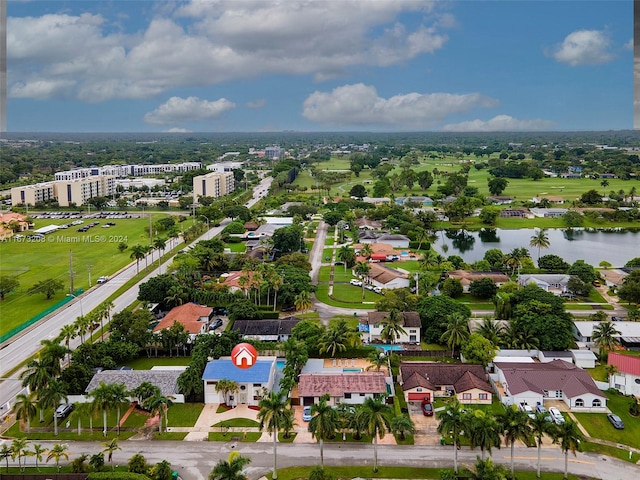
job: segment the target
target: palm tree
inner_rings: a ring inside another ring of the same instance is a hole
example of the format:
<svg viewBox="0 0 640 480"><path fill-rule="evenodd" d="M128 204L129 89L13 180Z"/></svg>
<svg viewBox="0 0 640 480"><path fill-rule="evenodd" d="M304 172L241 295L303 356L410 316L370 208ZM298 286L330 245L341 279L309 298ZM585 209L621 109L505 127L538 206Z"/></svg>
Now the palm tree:
<svg viewBox="0 0 640 480"><path fill-rule="evenodd" d="M74 324L81 339L81 342L84 343L85 341L85 336L89 329L92 323L91 317L87 315L83 316L78 316L74 323Z"/></svg>
<svg viewBox="0 0 640 480"><path fill-rule="evenodd" d="M113 465L113 453L118 450L122 450L122 448L118 446L116 437L111 440L103 443L104 448L101 452L107 454L108 461L112 464L112 470L115 470L115 467Z"/></svg>
<svg viewBox="0 0 640 480"><path fill-rule="evenodd" d="M499 432L500 428L497 422L493 417L488 415L483 410L475 410L466 414L465 429L466 435L469 439L471 448L480 447L481 451L481 457L484 462L485 458L485 451L488 451L490 455L493 447L500 448L501 441Z"/></svg>
<svg viewBox="0 0 640 480"><path fill-rule="evenodd" d="M216 384L216 390L218 393L222 393L223 397L225 401L225 404L229 405L229 401L228 396L229 394L234 393L238 391L239 387L238 383L232 380L224 379L220 379Z"/></svg>
<svg viewBox="0 0 640 480"><path fill-rule="evenodd" d="M30 392L27 394L21 393L16 396L16 401L13 407L13 411L17 420L26 420L27 428L27 433L30 433L30 429L31 419L37 415L36 398L36 392Z"/></svg>
<svg viewBox="0 0 640 480"><path fill-rule="evenodd" d="M319 403L311 406L311 413L313 416L309 423L308 430L319 443L320 447L320 465L324 466L323 444L325 440L334 438L339 424L339 418L337 410L328 404L329 394L325 394L319 398Z"/></svg>
<svg viewBox="0 0 640 480"><path fill-rule="evenodd" d="M103 414L103 436L107 437L107 410L113 406L112 397L112 390L109 384L104 382L100 382L98 387L92 390L88 395L93 398L92 404L94 411L98 411L102 410Z"/></svg>
<svg viewBox="0 0 640 480"><path fill-rule="evenodd" d="M208 480L246 480L246 477L243 472L243 468L251 462L250 458L242 456L236 451L232 451L229 455L228 460L220 460L214 467L208 476Z"/></svg>
<svg viewBox="0 0 640 480"><path fill-rule="evenodd" d="M381 331L381 338L386 341L390 341L392 343L403 334L406 335L407 333L402 326L404 319L396 309L392 309L385 318L382 323L383 327Z"/></svg>
<svg viewBox="0 0 640 480"><path fill-rule="evenodd" d="M112 405L115 405L117 410L117 436L120 432L121 404L127 401L129 394L124 383L115 383L109 385L111 392L111 399Z"/></svg>
<svg viewBox="0 0 640 480"><path fill-rule="evenodd" d="M325 331L320 338L319 347L319 353L322 354L326 352L333 358L337 352L342 352L347 350L346 344L347 338L346 333L334 327L332 327Z"/></svg>
<svg viewBox="0 0 640 480"><path fill-rule="evenodd" d="M386 432L390 430L390 417L392 413L391 407L380 400L372 397L367 397L357 415L357 421L362 425L365 432L373 438L374 450L374 472L378 472L377 459L377 454L378 436L383 439Z"/></svg>
<svg viewBox="0 0 640 480"><path fill-rule="evenodd" d="M347 264L354 261L355 257L355 252L349 245L344 245L338 249L337 255L338 259L344 263L344 270L346 274Z"/></svg>
<svg viewBox="0 0 640 480"><path fill-rule="evenodd" d="M405 440L406 434L412 435L415 431L415 426L412 420L406 415L398 415L391 419L391 432L399 436L401 440Z"/></svg>
<svg viewBox="0 0 640 480"><path fill-rule="evenodd" d="M275 312L277 308L277 294L284 281L281 275L277 273L275 273L271 278L271 287L273 288L274 292L274 298L273 311Z"/></svg>
<svg viewBox="0 0 640 480"><path fill-rule="evenodd" d="M554 423L550 422L546 413L536 413L534 417L528 420L530 426L531 434L535 437L537 445L537 478L540 478L541 472L541 453L542 439L545 434L549 434L553 431Z"/></svg>
<svg viewBox="0 0 640 480"><path fill-rule="evenodd" d="M43 459L43 455L47 452L47 448L43 448L41 444L34 444L33 447L32 456L34 456L35 460L35 465L37 470L40 471L39 464Z"/></svg>
<svg viewBox="0 0 640 480"><path fill-rule="evenodd" d="M458 470L457 452L460 436L460 432L464 429L465 419L463 408L461 404L455 396L453 400L447 404L443 410L436 413L436 417L439 421L437 429L438 433L444 437L444 435L449 435L453 441L454 457L454 471L457 476Z"/></svg>
<svg viewBox="0 0 640 480"><path fill-rule="evenodd" d="M60 471L60 467L59 463L61 458L68 460L69 456L67 450L68 446L65 444L54 444L52 448L49 451L46 462L48 463L51 458L55 460L56 467L58 472Z"/></svg>
<svg viewBox="0 0 640 480"><path fill-rule="evenodd" d="M297 294L294 298L294 303L296 310L304 312L309 309L310 309L313 304L311 297L311 295L308 291L304 290Z"/></svg>
<svg viewBox="0 0 640 480"><path fill-rule="evenodd" d="M514 478L514 447L517 440L527 441L531 435L531 429L529 425L529 417L527 412L518 409L515 405L507 406L505 410L498 416L498 420L502 429L506 445L511 447L511 477Z"/></svg>
<svg viewBox="0 0 640 480"><path fill-rule="evenodd" d="M130 258L136 260L137 273L139 274L139 261L143 258L144 258L147 252L147 247L139 244L138 244L131 247L131 251Z"/></svg>
<svg viewBox="0 0 640 480"><path fill-rule="evenodd" d="M100 322L101 332L101 341L104 341L104 323L105 319L108 323L110 320L110 316L112 311L115 307L114 303L110 301L103 301L98 307L98 314Z"/></svg>
<svg viewBox="0 0 640 480"><path fill-rule="evenodd" d="M379 350L375 350L377 351L370 352L367 358L370 364L365 370L369 371L375 369L376 372L380 372L381 368L387 365L387 356L383 352L379 352Z"/></svg>
<svg viewBox="0 0 640 480"><path fill-rule="evenodd" d="M600 183L600 184L603 188L603 196L606 196L606 189L609 185L609 181L607 179L603 179Z"/></svg>
<svg viewBox="0 0 640 480"><path fill-rule="evenodd" d="M273 473L272 478L277 480L277 440L278 432L284 424L287 416L291 416L287 411L291 409L288 404L288 399L279 392L271 391L268 397L264 397L260 400L258 405L260 409L257 416L260 421L260 430L265 430L265 428L271 433L273 440Z"/></svg>
<svg viewBox="0 0 640 480"><path fill-rule="evenodd" d="M83 402L76 405L75 412L77 420L77 430L78 435L81 435L82 429L81 423L83 415L88 415L90 420L90 430L92 430L92 424L93 416L94 412L92 404L87 402Z"/></svg>
<svg viewBox="0 0 640 480"><path fill-rule="evenodd" d="M568 475L568 452L571 451L575 455L579 444L584 438L580 430L575 422L569 420L557 426L554 430L553 436L554 438L554 443L558 443L565 456L564 479L567 479Z"/></svg>
<svg viewBox="0 0 640 480"><path fill-rule="evenodd" d="M37 393L43 389L48 383L51 377L48 367L43 362L33 359L28 362L25 370L19 375L19 379L22 380L22 386L28 388L29 390ZM40 411L40 423L44 422L44 414L43 409L39 403Z"/></svg>
<svg viewBox="0 0 640 480"><path fill-rule="evenodd" d="M491 318L485 317L477 331L477 333L484 337L484 338L488 340L496 347L500 346L501 342L501 336L502 328L499 323L492 320Z"/></svg>
<svg viewBox="0 0 640 480"><path fill-rule="evenodd" d="M153 247L161 252L158 256L158 268L159 266L160 268L162 255L166 247L167 240L165 238L157 237L156 237L153 242Z"/></svg>
<svg viewBox="0 0 640 480"><path fill-rule="evenodd" d="M64 401L67 401L67 396L65 392L64 385L59 380L52 379L45 388L40 391L38 395L38 399L41 405L45 408L55 408ZM57 417L54 413L53 417L54 419L54 435L58 436L58 428Z"/></svg>
<svg viewBox="0 0 640 480"><path fill-rule="evenodd" d="M18 466L21 472L25 471L23 465L22 467L21 459L25 454L27 450L28 440L25 438L17 438L12 441L11 446L11 450L12 454L11 455L13 461L16 457L18 460Z"/></svg>
<svg viewBox="0 0 640 480"><path fill-rule="evenodd" d="M371 245L367 243L366 243L364 244L363 244L360 250L360 255L368 259L372 254L373 253Z"/></svg>
<svg viewBox="0 0 640 480"><path fill-rule="evenodd" d="M361 261L357 261L354 268L355 273L359 276L362 282L362 299L366 298L365 297L364 288L365 290L366 279L371 269L368 263Z"/></svg>
<svg viewBox="0 0 640 480"><path fill-rule="evenodd" d="M426 270L430 270L437 266L440 262L440 256L432 249L430 249L423 253L422 257L419 262L421 267Z"/></svg>
<svg viewBox="0 0 640 480"><path fill-rule="evenodd" d="M77 328L75 324L67 324L62 327L58 336L59 341L64 341L66 348L68 352L68 362L70 359L70 352L71 354L70 345L70 341L77 336Z"/></svg>
<svg viewBox="0 0 640 480"><path fill-rule="evenodd" d="M604 358L605 354L614 349L620 345L620 339L616 336L621 334L611 321L604 321L593 327L592 340L599 349L601 358Z"/></svg>
<svg viewBox="0 0 640 480"><path fill-rule="evenodd" d="M453 355L456 349L460 347L469 337L468 319L464 315L458 312L455 312L447 316L446 331L440 336L440 341L446 343Z"/></svg>
<svg viewBox="0 0 640 480"><path fill-rule="evenodd" d="M40 341L42 348L39 354L40 360L48 367L50 375L53 377L58 377L62 371L62 361L68 353L68 349L58 343L57 339L51 340L46 339Z"/></svg>
<svg viewBox="0 0 640 480"><path fill-rule="evenodd" d="M484 460L477 456L476 464L468 469L472 480L506 480L506 470L502 465L496 464L495 466L491 458Z"/></svg>
<svg viewBox="0 0 640 480"><path fill-rule="evenodd" d="M165 422L165 428L169 427L168 426L168 408L173 402L174 397L162 395L159 391L147 400L147 407L151 410L152 414L157 413L159 420L159 433L162 434L162 429L163 417Z"/></svg>
<svg viewBox="0 0 640 480"><path fill-rule="evenodd" d="M550 247L550 243L549 238L547 234L547 229L537 229L534 234L530 239L530 244L529 242L530 247L538 249L538 260L539 262L541 249L544 248L546 249Z"/></svg>
<svg viewBox="0 0 640 480"><path fill-rule="evenodd" d="M13 452L11 448L10 444L4 442L0 448L0 461L4 460L6 463L6 471L8 474L9 468L8 461L10 457L12 457Z"/></svg>

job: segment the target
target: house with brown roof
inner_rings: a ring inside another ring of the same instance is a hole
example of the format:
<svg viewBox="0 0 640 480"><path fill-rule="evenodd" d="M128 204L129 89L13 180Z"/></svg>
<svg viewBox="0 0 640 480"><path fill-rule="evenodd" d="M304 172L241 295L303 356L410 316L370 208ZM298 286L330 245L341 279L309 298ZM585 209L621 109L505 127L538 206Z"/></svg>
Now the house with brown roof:
<svg viewBox="0 0 640 480"><path fill-rule="evenodd" d="M370 266L370 271L368 275L368 283L372 284L374 287L378 287L383 289L408 288L410 284L409 275L387 266L379 263L372 263Z"/></svg>
<svg viewBox="0 0 640 480"><path fill-rule="evenodd" d="M610 270L600 270L600 274L604 279L607 286L611 288L616 288L622 285L623 281L629 274L623 270L619 269L612 269Z"/></svg>
<svg viewBox="0 0 640 480"><path fill-rule="evenodd" d="M470 364L451 364L428 362L400 362L398 381L402 387L406 402L421 402L426 398L432 401L437 397L449 397L455 394L461 403L472 404L492 404L493 388L489 383L483 366Z"/></svg>
<svg viewBox="0 0 640 480"><path fill-rule="evenodd" d="M0 215L0 242L11 238L18 232L23 232L29 229L29 224L26 220L27 216L14 212L9 212Z"/></svg>
<svg viewBox="0 0 640 480"><path fill-rule="evenodd" d="M228 287L230 292L234 292L238 291L247 292L251 285L252 280L253 276L253 272L233 271L221 275L220 279L220 283ZM245 276L246 280L242 278Z"/></svg>
<svg viewBox="0 0 640 480"><path fill-rule="evenodd" d="M327 403L331 405L337 405L341 403L350 404L363 404L366 398L383 396L390 392L383 372L371 372L347 373L308 373L300 375L298 385L298 394L301 405L311 405L319 402L320 397L326 394L330 397Z"/></svg>
<svg viewBox="0 0 640 480"><path fill-rule="evenodd" d="M294 315L286 318L278 319L246 320L235 320L231 329L239 331L244 339L250 339L262 341L266 341L283 342L289 339L292 329L302 320Z"/></svg>
<svg viewBox="0 0 640 480"><path fill-rule="evenodd" d="M609 383L610 387L615 389L626 395L631 395L640 396L640 357L613 352L608 353L608 364L616 367L616 372L609 376Z"/></svg>
<svg viewBox="0 0 640 480"><path fill-rule="evenodd" d="M463 270L455 270L447 274L448 278L453 278L459 280L465 293L468 293L470 284L474 281L489 278L499 287L509 281L509 277L503 273L499 272L471 272Z"/></svg>
<svg viewBox="0 0 640 480"><path fill-rule="evenodd" d="M199 334L207 333L213 314L213 308L190 302L185 304L175 307L164 316L154 328L152 332L157 333L164 329L169 328L176 322L180 323L184 327L184 331L192 338Z"/></svg>
<svg viewBox="0 0 640 480"><path fill-rule="evenodd" d="M589 373L573 364L562 360L554 360L547 363L536 363L494 362L496 372L490 377L494 380L501 402L507 405L528 405L534 407L547 401L564 401L571 411L592 411L601 412L606 410L607 397L596 385Z"/></svg>
<svg viewBox="0 0 640 480"><path fill-rule="evenodd" d="M389 312L379 312L375 311L368 313L366 318L360 321L359 330L362 334L363 340L368 343L372 343L383 342L382 331L389 316ZM421 321L418 312L398 312L400 319L400 323L405 332L400 334L392 343L419 343L421 336Z"/></svg>

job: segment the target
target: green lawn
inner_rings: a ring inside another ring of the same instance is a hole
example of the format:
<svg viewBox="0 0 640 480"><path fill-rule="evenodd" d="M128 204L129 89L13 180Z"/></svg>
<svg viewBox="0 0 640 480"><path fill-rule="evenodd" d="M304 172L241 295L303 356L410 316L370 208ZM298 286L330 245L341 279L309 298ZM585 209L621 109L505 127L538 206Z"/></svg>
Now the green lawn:
<svg viewBox="0 0 640 480"><path fill-rule="evenodd" d="M592 442L582 442L580 445L580 452L593 452L613 457L622 460L637 463L640 459L640 455L634 452L629 457L629 450Z"/></svg>
<svg viewBox="0 0 640 480"><path fill-rule="evenodd" d="M335 266L334 275L334 282L348 282L353 278L354 278L351 272L351 269L347 268L345 273L344 265ZM320 282L329 282L331 266L324 266L320 268L318 280Z"/></svg>
<svg viewBox="0 0 640 480"><path fill-rule="evenodd" d="M605 413L575 413L575 416L588 432L591 437L607 440L636 448L640 448L640 418L634 418L629 413L629 405L631 399L620 394L605 392L608 398L607 406L611 411L621 417L626 427L622 430L615 429L608 420Z"/></svg>
<svg viewBox="0 0 640 480"><path fill-rule="evenodd" d="M355 304L360 304L362 301L367 302L375 302L382 298L382 295L370 291L366 289L364 291L364 300L362 300L362 287L358 287L348 284L334 284L333 295L334 299L338 301L347 303L352 302L358 302ZM371 303L368 308L372 308L374 307Z"/></svg>
<svg viewBox="0 0 640 480"><path fill-rule="evenodd" d="M169 407L168 411L169 425L175 427L190 427L194 426L205 405L201 403L175 403Z"/></svg>
<svg viewBox="0 0 640 480"><path fill-rule="evenodd" d="M259 423L251 419L245 418L233 418L216 423L211 427L259 427Z"/></svg>
<svg viewBox="0 0 640 480"><path fill-rule="evenodd" d="M608 381L608 376L606 372L606 365L599 365L594 368L590 369L585 369L591 376L594 380L601 381Z"/></svg>
<svg viewBox="0 0 640 480"><path fill-rule="evenodd" d="M122 241L130 247L137 244L148 245L149 237L145 230L149 223L148 218L114 220L115 226L106 229L95 227L84 233L78 232L76 226L47 235L43 242L9 241L0 243L0 275L17 276L20 285L16 291L8 295L0 305L0 315L3 320L0 324L0 335L5 333L64 298L69 289L69 268L70 250L73 256L74 275L74 288L88 289L89 283L89 265L93 284L99 276L111 275L132 261L130 257L130 249L120 253L116 247ZM62 281L65 286L64 290L59 292L49 301L41 294L28 296L27 292L37 281L52 278ZM35 229L49 225L69 223L73 220L35 220ZM153 214L154 221L167 215L165 214ZM108 220L98 220L103 224Z"/></svg>
<svg viewBox="0 0 640 480"><path fill-rule="evenodd" d="M226 243L225 242L224 247L229 249L233 253L245 253L246 249L246 246L244 242L239 242L241 243Z"/></svg>
<svg viewBox="0 0 640 480"><path fill-rule="evenodd" d="M153 357L149 358L145 356L129 361L123 364L137 370L149 370L154 366L188 366L191 360L191 357Z"/></svg>
<svg viewBox="0 0 640 480"><path fill-rule="evenodd" d="M323 303L333 306L346 308L361 309L373 309L375 306L372 304L360 304L346 303L342 301L338 301L328 297L328 284L320 284L315 294L317 299ZM349 285L344 285L355 289L360 287L353 287ZM361 295L354 298L360 299L362 294L356 294Z"/></svg>

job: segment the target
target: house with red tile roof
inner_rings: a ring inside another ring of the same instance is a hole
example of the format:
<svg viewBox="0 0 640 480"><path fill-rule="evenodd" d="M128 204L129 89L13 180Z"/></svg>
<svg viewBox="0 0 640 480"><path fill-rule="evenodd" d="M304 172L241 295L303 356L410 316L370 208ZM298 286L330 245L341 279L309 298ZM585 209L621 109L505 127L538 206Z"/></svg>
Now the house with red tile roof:
<svg viewBox="0 0 640 480"><path fill-rule="evenodd" d="M253 278L253 272L233 271L228 273L221 276L221 283L229 287L229 291L233 292L240 291L246 292L251 287L251 283ZM242 280L244 276L247 280L246 285L243 280Z"/></svg>
<svg viewBox="0 0 640 480"><path fill-rule="evenodd" d="M626 395L631 395L640 396L640 357L622 354L620 353L610 352L608 355L608 364L616 367L617 372L609 376L609 383L610 387L615 389Z"/></svg>
<svg viewBox="0 0 640 480"><path fill-rule="evenodd" d="M189 334L192 338L199 334L208 332L208 328L213 315L213 308L190 302L185 304L175 307L164 316L154 328L152 332L157 333L164 329L169 328L176 322L180 323L184 327L184 331Z"/></svg>
<svg viewBox="0 0 640 480"><path fill-rule="evenodd" d="M26 220L27 216L13 212L9 212L0 215L0 241L3 241L12 238L16 232L23 232L29 229L29 224Z"/></svg>
<svg viewBox="0 0 640 480"><path fill-rule="evenodd" d="M425 398L432 402L436 397L448 397L456 394L460 403L471 404L491 404L493 397L493 388L489 383L483 366L471 364L451 364L415 361L417 362L400 362L398 381L402 387L406 402L422 402Z"/></svg>
<svg viewBox="0 0 640 480"><path fill-rule="evenodd" d="M299 375L298 394L301 405L311 405L319 402L320 397L326 394L330 397L327 403L331 405L337 405L341 403L350 404L363 404L366 398L383 396L389 392L384 373L380 372L370 372L346 373L308 373Z"/></svg>
<svg viewBox="0 0 640 480"><path fill-rule="evenodd" d="M587 411L602 412L606 410L607 397L596 385L589 373L573 364L562 360L555 360L547 363L532 363L494 362L496 372L492 376L501 400L505 405L528 405L534 407L547 401L564 401L571 411Z"/></svg>

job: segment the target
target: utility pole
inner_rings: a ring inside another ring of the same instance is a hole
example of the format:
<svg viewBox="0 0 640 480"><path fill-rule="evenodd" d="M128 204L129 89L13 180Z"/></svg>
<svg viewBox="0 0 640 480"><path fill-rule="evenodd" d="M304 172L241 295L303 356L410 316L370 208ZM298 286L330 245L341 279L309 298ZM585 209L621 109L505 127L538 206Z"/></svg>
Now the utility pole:
<svg viewBox="0 0 640 480"><path fill-rule="evenodd" d="M93 266L94 265L87 265L88 272L89 288L91 288L92 284L91 270Z"/></svg>
<svg viewBox="0 0 640 480"><path fill-rule="evenodd" d="M69 262L70 268L69 266L70 284L70 293L74 295L74 279L73 264L73 260L72 251L70 248L69 253Z"/></svg>

